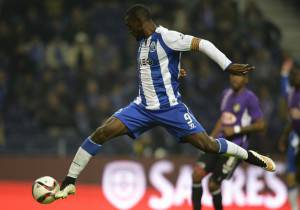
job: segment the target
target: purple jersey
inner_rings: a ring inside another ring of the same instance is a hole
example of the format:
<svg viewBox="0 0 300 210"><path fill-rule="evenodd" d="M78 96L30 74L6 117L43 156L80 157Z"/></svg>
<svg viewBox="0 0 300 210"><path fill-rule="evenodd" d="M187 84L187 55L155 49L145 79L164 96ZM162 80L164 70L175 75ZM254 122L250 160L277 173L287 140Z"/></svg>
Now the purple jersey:
<svg viewBox="0 0 300 210"><path fill-rule="evenodd" d="M239 93L235 93L232 89L226 89L223 94L221 105L221 116L222 126L233 126L238 125L242 127L252 124L256 120L263 117L262 113L257 96L250 90L246 89ZM245 148L248 147L247 135L236 135L230 140L235 143ZM224 134L220 134L221 136Z"/></svg>
<svg viewBox="0 0 300 210"><path fill-rule="evenodd" d="M300 134L300 93L299 89L297 92L295 89L291 89L288 93L288 100L289 114L292 121L292 125L294 130L296 131L299 136Z"/></svg>

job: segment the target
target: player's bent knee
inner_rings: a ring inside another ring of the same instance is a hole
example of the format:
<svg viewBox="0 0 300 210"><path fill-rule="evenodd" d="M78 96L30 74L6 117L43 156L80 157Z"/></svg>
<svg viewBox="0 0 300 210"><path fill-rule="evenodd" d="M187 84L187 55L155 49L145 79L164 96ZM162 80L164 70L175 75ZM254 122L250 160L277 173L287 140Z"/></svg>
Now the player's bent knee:
<svg viewBox="0 0 300 210"><path fill-rule="evenodd" d="M198 165L194 166L192 175L193 183L201 183L202 180L207 174L203 167L197 164Z"/></svg>
<svg viewBox="0 0 300 210"><path fill-rule="evenodd" d="M210 178L208 183L208 187L210 192L213 193L220 190L221 185L219 185L221 184L217 182L211 178Z"/></svg>

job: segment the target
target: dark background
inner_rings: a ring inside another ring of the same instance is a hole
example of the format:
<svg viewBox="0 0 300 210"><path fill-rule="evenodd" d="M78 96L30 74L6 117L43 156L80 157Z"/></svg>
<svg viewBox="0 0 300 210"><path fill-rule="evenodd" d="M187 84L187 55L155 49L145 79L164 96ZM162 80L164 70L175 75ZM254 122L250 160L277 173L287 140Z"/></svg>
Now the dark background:
<svg viewBox="0 0 300 210"><path fill-rule="evenodd" d="M267 19L254 2L248 0L244 9L240 9L234 0L193 0L189 1L179 0L127 1L81 0L28 0L24 1L12 0L0 1L0 147L0 154L51 154L63 156L74 153L82 141L110 115L133 100L137 94L136 61L136 41L128 35L123 19L126 8L135 3L145 3L150 7L156 22L168 28L210 40L233 61L255 65L257 70L251 74L249 87L258 95L268 126L268 132L251 137L251 147L260 151L278 155L277 140L286 122L285 112L279 92L279 79L281 63L289 55L281 45L281 31L272 21ZM219 116L219 104L222 90L228 86L228 75L202 53L184 53L182 65L189 73L182 83L181 90L184 101L191 109L201 123L209 132ZM161 129L157 128L133 142L127 137L118 138L105 145L100 153L105 155L124 154L134 156L159 157L171 154L193 155L197 152L190 146L178 144L174 138ZM297 5L297 1L287 3Z"/></svg>

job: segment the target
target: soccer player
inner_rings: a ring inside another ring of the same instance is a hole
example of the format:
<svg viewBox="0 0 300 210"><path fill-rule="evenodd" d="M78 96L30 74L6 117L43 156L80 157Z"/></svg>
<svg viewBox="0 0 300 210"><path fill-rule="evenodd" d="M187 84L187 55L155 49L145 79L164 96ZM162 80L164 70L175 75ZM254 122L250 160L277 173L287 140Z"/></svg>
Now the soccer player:
<svg viewBox="0 0 300 210"><path fill-rule="evenodd" d="M223 138L214 139L208 136L204 129L184 103L179 92L179 83L178 78L180 66L181 51L200 51L206 54L220 66L224 71L239 74L243 74L254 69L254 67L244 64L237 64L233 63L219 50L209 41L169 30L161 26L157 26L152 19L149 10L144 6L140 5L136 5L127 10L125 20L126 24L131 34L135 37L139 44L137 55L137 67L139 83L139 92L137 98L126 107L118 111L91 134L82 144L79 148L72 162L67 175L62 183L60 191L55 194L56 198L64 198L71 194L75 194L75 182L80 173L86 166L89 161L101 148L107 142L115 137L126 134L135 139L144 132L156 126L162 126L171 134L176 137L182 142L187 142L206 152L231 155L263 168L268 171L275 171L275 163L269 158L252 151L248 151L237 145Z"/></svg>
<svg viewBox="0 0 300 210"><path fill-rule="evenodd" d="M298 201L298 186L300 179L300 151L299 153L300 145L299 141L300 131L300 68L299 66L292 70L294 65L292 59L288 59L282 64L281 75L281 94L285 97L287 101L289 117L290 119L285 128L280 138L279 143L279 149L282 151L287 151L287 160L286 175L286 179L288 190L288 197L292 210L299 210Z"/></svg>
<svg viewBox="0 0 300 210"><path fill-rule="evenodd" d="M216 124L211 134L212 138L218 138L223 137L240 146L246 149L248 146L248 135L256 132L263 131L265 127L265 124L257 96L253 92L246 88L246 84L248 83L248 74L240 75L230 74L230 87L223 92L221 103L221 115ZM240 162L239 158L232 157L228 157L215 154L204 153L200 157L193 171L192 202L194 210L201 210L201 200L203 192L202 183L202 179L208 174L212 174L209 178L208 186L209 190L212 195L214 208L217 210L223 210L222 201L221 184L224 179L229 179Z"/></svg>

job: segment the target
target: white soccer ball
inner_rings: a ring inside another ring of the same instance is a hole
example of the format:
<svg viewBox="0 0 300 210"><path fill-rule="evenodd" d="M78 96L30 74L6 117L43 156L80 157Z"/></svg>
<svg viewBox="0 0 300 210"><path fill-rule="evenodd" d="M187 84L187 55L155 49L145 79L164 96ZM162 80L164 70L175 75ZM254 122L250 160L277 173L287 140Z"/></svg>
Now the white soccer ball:
<svg viewBox="0 0 300 210"><path fill-rule="evenodd" d="M43 176L45 177L41 177L35 180L32 186L32 194L35 200L43 204L48 204L54 201L55 199L54 194L59 191L60 187L58 182L52 177L48 176Z"/></svg>

